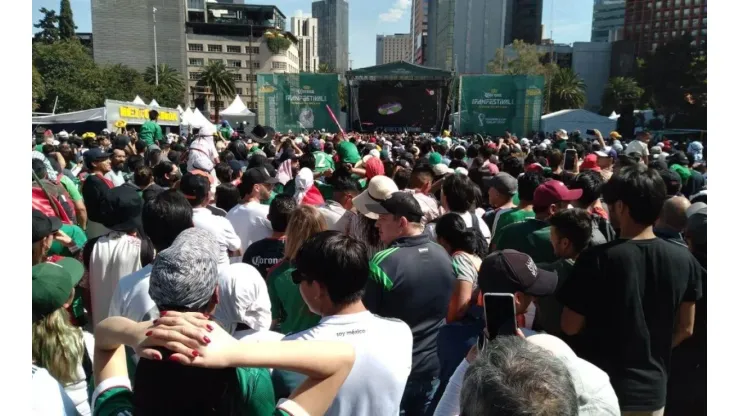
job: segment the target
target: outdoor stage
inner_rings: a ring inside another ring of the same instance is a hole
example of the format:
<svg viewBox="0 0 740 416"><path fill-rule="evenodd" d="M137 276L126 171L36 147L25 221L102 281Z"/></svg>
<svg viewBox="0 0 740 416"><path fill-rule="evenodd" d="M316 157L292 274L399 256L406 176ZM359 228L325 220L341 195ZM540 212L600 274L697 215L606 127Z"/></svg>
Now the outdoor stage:
<svg viewBox="0 0 740 416"><path fill-rule="evenodd" d="M354 70L347 72L349 110L348 115L350 126L353 131L418 132L439 131L445 118L451 112L447 109L449 90L453 73L400 61L398 62Z"/></svg>

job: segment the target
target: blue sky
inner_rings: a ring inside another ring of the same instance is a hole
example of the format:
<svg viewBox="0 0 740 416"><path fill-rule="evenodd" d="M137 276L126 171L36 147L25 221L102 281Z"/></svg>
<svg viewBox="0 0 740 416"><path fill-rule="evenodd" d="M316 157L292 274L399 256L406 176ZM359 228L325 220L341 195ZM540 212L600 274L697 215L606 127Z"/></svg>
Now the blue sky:
<svg viewBox="0 0 740 416"><path fill-rule="evenodd" d="M350 21L349 44L353 69L375 65L375 34L409 33L410 27L410 12L411 0L350 0ZM552 28L554 40L559 43L571 43L577 41L590 41L590 36L593 0L544 0L543 21L545 28L545 37L549 37ZM257 1L247 0L248 3L265 4L275 4L288 18L302 13L305 17L311 14L311 0L261 0ZM91 32L90 0L71 0L74 18L80 32ZM44 7L58 11L60 0L32 0L33 14L33 23L37 22L41 16L37 9Z"/></svg>

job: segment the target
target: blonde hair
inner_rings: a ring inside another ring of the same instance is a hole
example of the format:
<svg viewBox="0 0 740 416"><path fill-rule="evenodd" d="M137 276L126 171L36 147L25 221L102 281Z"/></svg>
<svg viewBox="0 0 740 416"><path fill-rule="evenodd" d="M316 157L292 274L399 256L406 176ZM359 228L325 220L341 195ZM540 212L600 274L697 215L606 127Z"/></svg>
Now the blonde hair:
<svg viewBox="0 0 740 416"><path fill-rule="evenodd" d="M326 221L324 217L319 210L312 206L306 205L301 205L291 213L285 234L286 238L285 249L284 251L286 260L292 260L296 255L305 240L315 234L328 229Z"/></svg>
<svg viewBox="0 0 740 416"><path fill-rule="evenodd" d="M46 369L57 380L64 385L77 381L77 368L84 354L84 343L81 329L72 325L69 320L68 313L63 307L32 324L32 357L35 364Z"/></svg>

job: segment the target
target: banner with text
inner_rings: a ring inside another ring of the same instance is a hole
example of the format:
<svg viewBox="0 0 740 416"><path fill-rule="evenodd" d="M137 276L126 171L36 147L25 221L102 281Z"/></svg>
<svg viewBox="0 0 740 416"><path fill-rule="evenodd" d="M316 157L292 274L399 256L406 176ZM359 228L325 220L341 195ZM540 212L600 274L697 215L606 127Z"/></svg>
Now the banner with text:
<svg viewBox="0 0 740 416"><path fill-rule="evenodd" d="M339 132L326 107L327 105L338 115L340 110L339 99L339 86L337 74L323 74L301 73L299 74L257 74L258 104L258 121L261 125L273 127L276 131L285 133L289 130L297 132L303 129L311 130L325 129L329 132Z"/></svg>
<svg viewBox="0 0 740 416"><path fill-rule="evenodd" d="M460 111L454 115L453 122L462 134L469 134L478 133L486 135L501 136L507 131L520 137L527 137L534 131L539 131L542 110L543 106L544 78L540 76L520 75L462 75L460 81Z"/></svg>

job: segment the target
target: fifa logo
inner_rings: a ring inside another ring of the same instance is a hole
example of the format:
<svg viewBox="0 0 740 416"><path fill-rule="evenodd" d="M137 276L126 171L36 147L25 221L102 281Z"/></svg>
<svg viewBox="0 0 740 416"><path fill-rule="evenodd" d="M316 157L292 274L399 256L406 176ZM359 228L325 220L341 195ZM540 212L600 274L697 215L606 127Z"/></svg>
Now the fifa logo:
<svg viewBox="0 0 740 416"><path fill-rule="evenodd" d="M483 113L479 113L478 116L479 124L482 128L484 126L485 114Z"/></svg>

